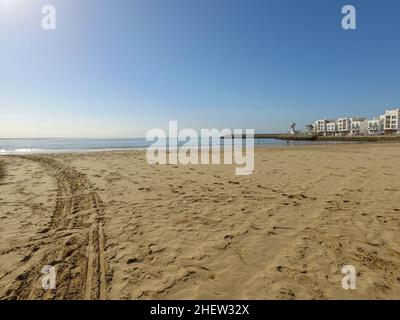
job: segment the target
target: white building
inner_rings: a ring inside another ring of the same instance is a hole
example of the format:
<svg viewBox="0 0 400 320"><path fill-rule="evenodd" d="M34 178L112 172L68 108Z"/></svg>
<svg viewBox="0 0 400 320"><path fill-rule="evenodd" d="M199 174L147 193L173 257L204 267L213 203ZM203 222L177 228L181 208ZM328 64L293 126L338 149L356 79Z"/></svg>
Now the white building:
<svg viewBox="0 0 400 320"><path fill-rule="evenodd" d="M350 130L350 134L353 135L366 135L368 132L368 120L364 118L351 118Z"/></svg>
<svg viewBox="0 0 400 320"><path fill-rule="evenodd" d="M378 118L374 118L373 120L368 120L368 134L371 135L380 135L384 133L384 117L381 116L378 120Z"/></svg>
<svg viewBox="0 0 400 320"><path fill-rule="evenodd" d="M291 123L290 126L290 134L294 135L295 133L296 135L296 129L295 131L296 124L295 123Z"/></svg>
<svg viewBox="0 0 400 320"><path fill-rule="evenodd" d="M350 118L346 117L340 118L336 120L332 120L326 119L318 120L312 125L306 125L306 132L313 132L318 135L370 135L393 134L400 134L400 108L391 110L386 110L384 115L369 120L365 118L357 117Z"/></svg>
<svg viewBox="0 0 400 320"><path fill-rule="evenodd" d="M338 126L336 121L333 120L329 120L331 121L326 122L326 135L336 135L338 132Z"/></svg>
<svg viewBox="0 0 400 320"><path fill-rule="evenodd" d="M314 124L310 124L305 126L306 130L306 133L311 134L315 132L315 126Z"/></svg>
<svg viewBox="0 0 400 320"><path fill-rule="evenodd" d="M384 128L384 132L393 134L394 133L400 133L400 109L395 109L393 110L386 110L385 115Z"/></svg>
<svg viewBox="0 0 400 320"><path fill-rule="evenodd" d="M337 120L338 132L338 133L344 135L344 134L348 134L350 131L351 119L349 118L340 118Z"/></svg>
<svg viewBox="0 0 400 320"><path fill-rule="evenodd" d="M315 124L314 128L316 133L319 134L326 134L326 123L329 121L327 120L319 120L315 122Z"/></svg>

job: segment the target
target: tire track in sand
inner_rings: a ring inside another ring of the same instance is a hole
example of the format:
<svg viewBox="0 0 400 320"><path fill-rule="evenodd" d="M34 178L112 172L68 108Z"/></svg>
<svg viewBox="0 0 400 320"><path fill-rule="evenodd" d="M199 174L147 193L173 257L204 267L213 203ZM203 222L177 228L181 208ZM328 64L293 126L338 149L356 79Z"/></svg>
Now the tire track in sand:
<svg viewBox="0 0 400 320"><path fill-rule="evenodd" d="M5 169L4 167L5 165L3 160L1 160L0 163L0 181L4 178L5 174Z"/></svg>
<svg viewBox="0 0 400 320"><path fill-rule="evenodd" d="M30 156L23 159L36 161L51 175L55 177L58 187L58 192L54 212L49 224L30 245L31 252L28 256L27 261L23 261L27 266L24 272L18 276L13 286L8 290L6 298L17 299L107 299L107 279L106 275L107 269L104 248L105 239L103 229L103 212L101 200L97 193L92 190L90 182L85 175L75 169L56 160L51 156ZM46 265L56 266L57 275L56 280L56 290L42 290L41 285L42 274L41 269Z"/></svg>

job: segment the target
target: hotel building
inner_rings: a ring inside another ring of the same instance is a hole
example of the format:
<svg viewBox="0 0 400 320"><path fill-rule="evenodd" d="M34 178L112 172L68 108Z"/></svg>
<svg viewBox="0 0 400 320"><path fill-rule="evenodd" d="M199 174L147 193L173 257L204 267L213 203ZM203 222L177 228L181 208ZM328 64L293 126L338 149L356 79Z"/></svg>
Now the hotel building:
<svg viewBox="0 0 400 320"><path fill-rule="evenodd" d="M326 135L336 135L338 131L338 125L336 121L334 120L328 120L330 121L326 122Z"/></svg>
<svg viewBox="0 0 400 320"><path fill-rule="evenodd" d="M321 134L325 135L326 133L326 125L328 121L329 120L319 120L315 122L315 124L314 129L317 134Z"/></svg>
<svg viewBox="0 0 400 320"><path fill-rule="evenodd" d="M368 134L371 135L380 135L384 133L384 122L385 116L381 116L380 118L375 118L372 120L368 120Z"/></svg>
<svg viewBox="0 0 400 320"><path fill-rule="evenodd" d="M334 120L324 119L318 120L312 125L307 125L307 132L313 131L316 135L371 135L394 134L400 134L400 108L392 110L386 110L384 115L370 120L365 118L357 117L349 118L345 117Z"/></svg>
<svg viewBox="0 0 400 320"><path fill-rule="evenodd" d="M400 133L400 109L396 109L392 110L386 110L384 117L385 117L384 125L384 129L385 133L389 134Z"/></svg>
<svg viewBox="0 0 400 320"><path fill-rule="evenodd" d="M349 118L339 118L337 121L338 133L344 135L349 133L350 131L350 127L351 119Z"/></svg>
<svg viewBox="0 0 400 320"><path fill-rule="evenodd" d="M351 118L350 127L350 134L353 135L366 135L368 132L368 120L364 118Z"/></svg>

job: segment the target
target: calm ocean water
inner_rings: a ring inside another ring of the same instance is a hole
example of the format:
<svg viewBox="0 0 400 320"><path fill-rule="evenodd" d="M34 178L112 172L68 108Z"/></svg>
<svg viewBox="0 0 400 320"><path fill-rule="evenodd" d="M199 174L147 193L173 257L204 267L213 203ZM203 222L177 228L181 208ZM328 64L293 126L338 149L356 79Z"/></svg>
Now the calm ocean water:
<svg viewBox="0 0 400 320"><path fill-rule="evenodd" d="M46 153L59 152L75 152L103 150L138 149L142 149L152 145L143 138L134 138L132 139L0 139L0 154ZM288 143L284 140L268 139L255 139L255 146L288 146L310 144L321 144L317 142L307 141L293 141Z"/></svg>

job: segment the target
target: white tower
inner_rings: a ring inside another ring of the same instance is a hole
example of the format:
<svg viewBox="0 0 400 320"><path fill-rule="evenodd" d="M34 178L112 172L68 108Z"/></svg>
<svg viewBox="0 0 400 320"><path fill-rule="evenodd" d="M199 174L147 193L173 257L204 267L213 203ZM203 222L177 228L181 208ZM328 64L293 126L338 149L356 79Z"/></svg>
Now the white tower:
<svg viewBox="0 0 400 320"><path fill-rule="evenodd" d="M295 130L296 124L295 123L291 123L290 126L290 134L295 134L296 131Z"/></svg>

